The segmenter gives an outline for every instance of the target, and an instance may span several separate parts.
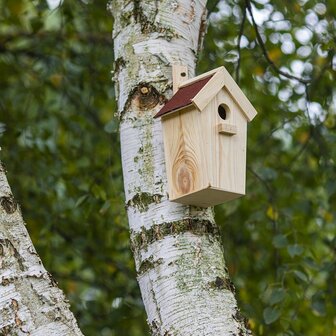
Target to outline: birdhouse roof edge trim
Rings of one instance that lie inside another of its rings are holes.
[[[202,111],[224,86],[228,90],[230,95],[241,109],[244,115],[249,122],[252,121],[257,114],[257,112],[251,103],[226,69],[223,65],[222,67],[218,68],[216,72],[192,100],[199,110]]]
[[[179,85],[179,89],[186,86],[193,84],[195,82],[197,82],[207,77],[213,76],[214,75],[223,68],[223,66],[219,66],[221,67],[216,68],[204,73],[197,76],[184,81]]]

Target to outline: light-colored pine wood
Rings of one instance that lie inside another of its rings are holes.
[[[214,74],[223,68],[223,66],[217,68],[202,74],[187,80],[180,84],[180,88],[194,83],[209,76]]]
[[[201,111],[205,109],[208,104],[221,89],[225,86],[231,96],[236,102],[240,107],[247,120],[250,121],[256,116],[257,112],[253,106],[247,98],[233,79],[229,73],[224,67],[221,67],[214,70],[216,70],[213,76],[192,100],[196,107]],[[199,80],[197,76],[194,80]]]
[[[232,97],[240,107],[242,111],[245,115],[249,122],[252,121],[257,114],[257,112],[251,103],[245,95],[231,76],[227,70],[223,66],[223,73],[225,77],[225,86],[229,92]]]
[[[218,132],[221,134],[229,135],[231,136],[236,134],[237,132],[237,127],[236,125],[228,124],[222,122],[217,125]]]
[[[169,190],[169,199],[176,202],[204,207],[216,205],[245,195],[247,122],[252,120],[256,114],[255,110],[224,67],[218,68],[187,81],[181,82],[181,66],[175,66],[173,72],[175,86],[183,87],[211,75],[213,76],[192,100],[192,104],[162,116],[166,166]]]
[[[173,94],[175,94],[182,83],[183,82],[187,80],[188,80],[188,67],[184,65],[174,64],[172,67],[173,86]]]
[[[208,123],[209,126],[205,128],[207,132],[202,136],[207,139],[205,152],[209,153],[207,161],[208,164],[207,169],[209,177],[209,183],[212,187],[236,193],[241,195],[245,194],[246,157],[246,153],[247,121],[241,109],[232,98],[227,90],[223,87],[202,113],[202,124]],[[234,136],[225,136],[217,132],[216,128],[218,124],[231,125],[236,126],[237,132]],[[218,113],[218,106],[224,104],[227,106],[228,111],[226,120],[222,120]]]
[[[190,106],[175,113],[162,117],[165,150],[165,154],[169,191],[169,199],[176,202],[204,207],[219,204],[240,197],[245,194],[246,144],[247,120],[241,109],[233,99],[227,89],[223,87],[207,106],[204,111],[200,112],[194,107]],[[218,115],[218,106],[225,104],[227,112],[225,121]],[[218,128],[229,132],[236,133],[232,136],[226,136],[220,133]]]
[[[217,189],[212,187],[208,187],[199,191],[182,196],[175,199],[172,201],[184,204],[197,206],[202,207],[208,207],[220,204],[238,198],[242,197],[244,195],[231,192],[220,189]]]
[[[223,67],[221,67],[212,77],[205,85],[197,94],[192,100],[192,101],[195,105],[200,111],[203,111],[209,103],[215,96],[218,92],[224,85],[225,78],[224,77]]]
[[[171,200],[175,199],[183,195],[203,189],[207,187],[208,177],[205,170],[203,168],[205,164],[205,155],[202,142],[192,140],[199,137],[202,131],[201,116],[199,112],[192,106],[182,111],[177,113],[163,118],[163,134],[164,138],[166,166],[169,189],[169,195]],[[204,173],[200,174],[201,170]]]

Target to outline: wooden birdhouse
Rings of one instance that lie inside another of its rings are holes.
[[[205,207],[216,205],[239,197],[245,194],[246,157],[247,124],[258,113],[223,66],[191,79],[187,80],[187,68],[183,66],[173,66],[174,95],[154,117],[161,117],[163,130],[165,158],[169,192],[169,199],[174,202]]]

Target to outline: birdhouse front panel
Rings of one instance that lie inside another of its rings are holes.
[[[256,111],[223,66],[217,69],[181,83],[175,94],[159,112],[155,117],[161,117],[163,130],[165,155],[169,194],[169,200],[181,203],[205,207],[215,205],[245,195],[246,154],[247,122],[252,120],[256,116]]]
[[[224,86],[210,102],[202,113],[202,122],[204,131],[203,138],[207,147],[205,150],[208,156],[207,162],[209,175],[209,186],[232,194],[227,195],[228,199],[233,199],[245,194],[246,149],[246,143],[247,121],[239,106],[233,99]]]

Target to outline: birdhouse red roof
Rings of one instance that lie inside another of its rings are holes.
[[[156,118],[187,106],[192,104],[192,100],[197,94],[206,84],[210,80],[212,76],[211,75],[207,77],[180,88],[175,94],[163,107],[155,116],[154,118]]]
[[[253,106],[226,69],[222,66],[181,83],[177,91],[174,95],[162,108],[154,117],[155,118],[167,115],[168,114],[182,109],[193,104],[199,111],[202,111],[221,89],[225,88],[236,103],[241,109],[247,120],[250,121],[256,116],[257,112]]]

